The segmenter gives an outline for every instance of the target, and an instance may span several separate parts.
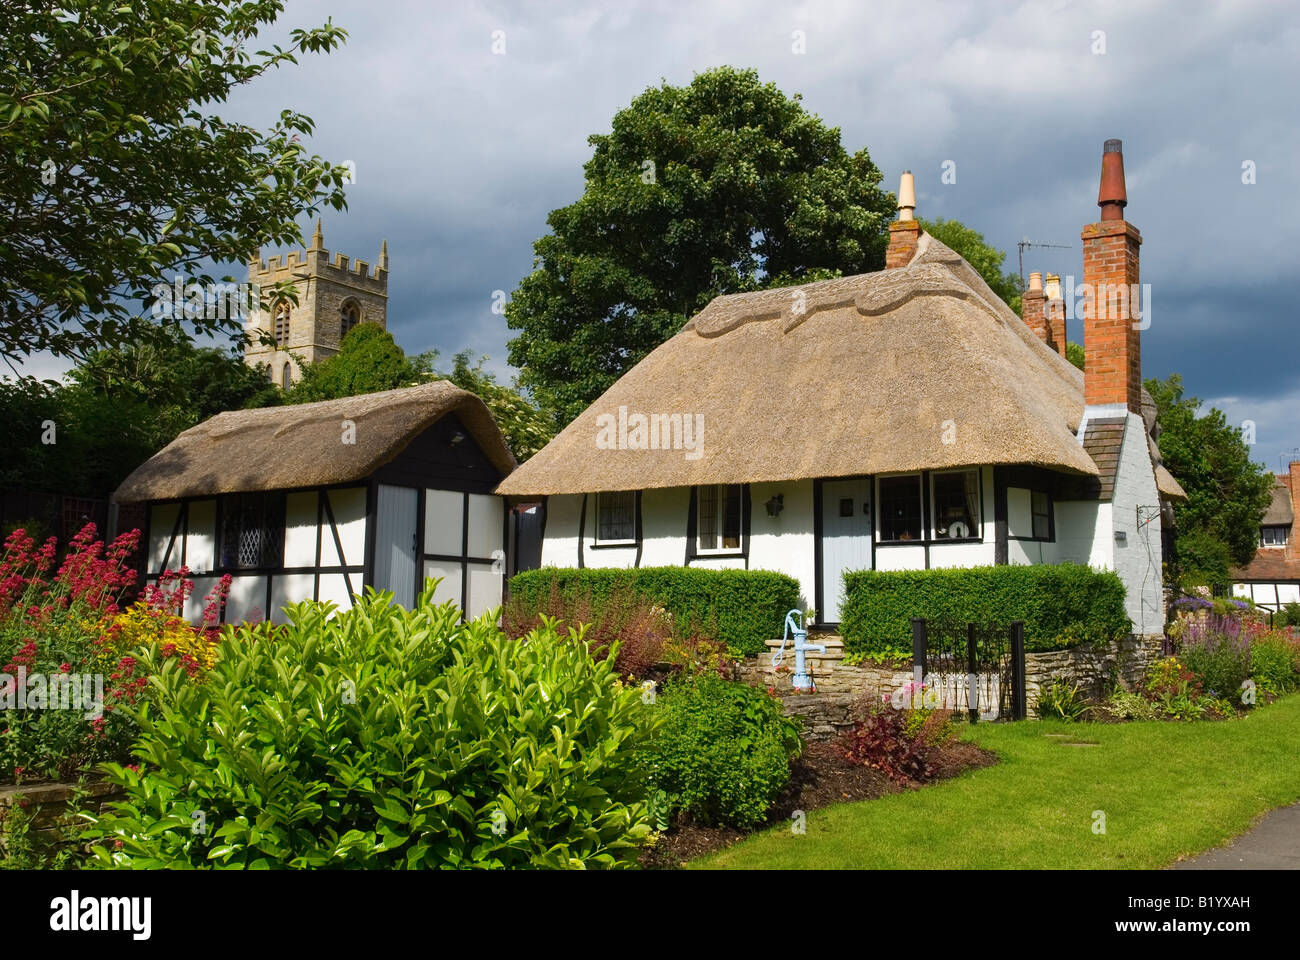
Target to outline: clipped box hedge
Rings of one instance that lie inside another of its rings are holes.
[[[911,617],[950,622],[1008,623],[1023,619],[1027,651],[1062,650],[1084,642],[1113,640],[1131,633],[1131,624],[1125,609],[1125,588],[1116,574],[1075,564],[1053,565],[1014,565],[916,571],[862,571],[845,573],[845,601],[841,613],[841,629],[847,653],[861,657],[896,659],[911,656]]]
[[[518,573],[509,581],[510,604],[545,610],[554,591],[570,610],[584,601],[594,613],[614,594],[628,592],[668,611],[673,617],[674,633],[724,641],[735,654],[749,655],[764,652],[767,639],[781,636],[786,612],[799,606],[800,586],[791,576],[771,571],[745,570],[719,570],[685,567],[653,567],[630,569],[584,569],[547,567]]]

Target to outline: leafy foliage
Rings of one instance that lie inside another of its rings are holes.
[[[1185,395],[1181,377],[1175,373],[1164,380],[1148,379],[1144,384],[1156,403],[1162,431],[1158,439],[1162,460],[1187,493],[1187,501],[1174,501],[1177,530],[1170,579],[1185,588],[1207,585],[1226,589],[1230,582],[1230,567],[1249,564],[1258,546],[1258,527],[1270,501],[1272,482],[1270,474],[1250,458],[1250,447],[1243,441],[1240,429],[1228,424],[1223,413],[1214,407],[1203,413],[1200,399]]]
[[[1300,638],[1284,630],[1273,630],[1254,638],[1251,643],[1250,652],[1251,676],[1260,691],[1274,696],[1300,689]]]
[[[667,648],[673,632],[673,618],[663,609],[641,598],[628,588],[614,590],[603,603],[593,610],[590,596],[582,595],[569,604],[561,597],[558,584],[552,581],[550,592],[540,606],[534,607],[521,598],[512,596],[503,614],[503,629],[511,636],[521,636],[552,618],[574,627],[585,626],[581,639],[597,657],[604,657],[615,651],[615,668],[620,675],[644,679],[667,655]]]
[[[1232,706],[1227,700],[1207,694],[1200,679],[1174,656],[1158,660],[1150,666],[1144,679],[1142,691],[1154,705],[1160,718],[1174,720],[1223,719],[1232,716]]]
[[[284,6],[280,0],[151,0],[146,15],[129,3],[80,3],[67,10],[52,4],[8,4],[0,18],[0,150],[6,158],[0,200],[6,212],[6,230],[0,242],[0,357],[15,358],[45,349],[61,356],[80,356],[98,347],[169,340],[175,324],[157,323],[133,309],[155,283],[179,274],[206,284],[205,264],[245,261],[257,244],[285,245],[301,242],[296,220],[305,210],[343,209],[345,170],[307,152],[300,139],[313,133],[312,119],[287,109],[266,132],[222,119],[209,110],[239,89],[305,53],[327,53],[343,43],[347,33],[330,22],[314,29],[293,29],[288,46],[254,52],[260,30],[276,21]],[[240,320],[200,318],[192,322],[199,332],[240,332]]]
[[[341,398],[411,386],[430,377],[419,359],[409,359],[389,331],[373,323],[361,323],[349,331],[343,339],[338,353],[314,363],[301,365],[301,379],[285,392],[285,401],[294,404]]]
[[[930,717],[940,717],[939,728],[942,732],[950,717],[947,711],[925,710],[903,711],[875,702],[863,718],[855,723],[854,728],[841,736],[838,743],[845,757],[852,762],[876,768],[899,783],[921,783],[932,778],[935,771],[930,755],[930,748],[946,736],[946,731],[940,734],[933,733],[936,722]]]
[[[522,463],[544,447],[555,434],[555,418],[553,413],[537,405],[517,387],[510,387],[497,383],[495,375],[482,369],[486,357],[482,357],[471,367],[472,352],[467,350],[455,355],[452,370],[445,374],[439,374],[458,386],[478,395],[487,405],[517,460]]]
[[[1023,619],[1027,651],[1059,650],[1085,642],[1114,640],[1128,633],[1132,627],[1124,607],[1125,590],[1115,573],[1073,564],[1004,566],[916,571],[858,571],[844,574],[846,602],[841,607],[841,629],[848,652],[887,660],[911,657],[911,617],[923,617],[933,621],[953,623],[1004,623]]]
[[[1067,341],[1066,356],[1067,360],[1078,369],[1084,370],[1086,357],[1084,349],[1082,345],[1071,341]]]
[[[715,570],[685,567],[646,567],[630,569],[581,569],[546,567],[517,574],[510,580],[510,598],[505,611],[506,622],[526,629],[537,610],[563,610],[567,623],[581,622],[581,617],[590,615],[596,623],[606,619],[605,609],[631,594],[665,610],[672,616],[674,638],[717,639],[739,656],[763,652],[767,640],[781,635],[785,614],[799,605],[799,585],[793,578],[776,572],[751,570]]]
[[[789,781],[789,762],[802,751],[799,721],[784,716],[781,702],[763,691],[707,673],[683,674],[667,683],[657,705],[663,723],[647,750],[650,782],[665,795],[659,802],[671,810],[684,809],[696,822],[707,825],[727,824],[742,829],[754,828],[766,818],[769,807]]]
[[[1091,708],[1081,690],[1081,684],[1076,680],[1070,680],[1059,676],[1053,678],[1050,684],[1040,690],[1034,706],[1035,715],[1041,719],[1054,719],[1069,722],[1077,722],[1088,718]]]
[[[410,612],[391,605],[391,594],[369,593],[347,611],[308,601],[288,608],[289,624],[273,636],[267,624],[226,630],[206,683],[194,684],[174,665],[150,663],[156,706],[139,712],[140,734],[133,751],[142,768],[111,765],[108,778],[126,793],[99,816],[87,815],[100,866],[258,868],[371,868],[612,867],[630,864],[649,828],[640,751],[656,720],[637,689],[623,688],[608,662],[595,662],[585,647],[547,625],[519,640],[508,639],[488,617],[463,624],[455,604],[434,605],[432,580]]]
[[[268,383],[264,373],[247,366],[237,354],[212,347],[199,347],[183,336],[165,343],[148,343],[94,352],[71,372],[68,383],[58,384],[27,378],[0,381],[0,444],[8,454],[0,464],[0,489],[104,497],[113,491],[130,472],[188,428],[222,411],[279,403],[279,391]]]
[[[1019,275],[1001,270],[1007,253],[990,245],[982,234],[954,219],[931,221],[920,219],[921,226],[926,232],[961,256],[976,270],[997,296],[1001,299],[1019,316],[1021,309],[1021,294]]]
[[[697,74],[689,85],[651,87],[613,117],[611,133],[589,137],[595,153],[585,166],[585,189],[579,200],[548,215],[551,232],[534,244],[536,269],[522,281],[505,310],[509,326],[521,334],[510,343],[510,362],[522,370],[521,383],[564,424],[572,420],[627,370],[671,335],[715,296],[868,271],[882,267],[894,198],[880,189],[881,175],[865,149],[849,155],[840,144],[840,134],[771,84],[761,84],[755,71],[724,67]]]

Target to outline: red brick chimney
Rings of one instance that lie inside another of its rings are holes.
[[[919,222],[914,219],[915,201],[914,177],[909,171],[905,171],[901,176],[898,198],[898,220],[889,225],[890,237],[886,255],[886,269],[893,269],[908,265],[916,252],[921,230]]]
[[[1048,343],[1064,358],[1067,354],[1067,335],[1065,310],[1061,290],[1059,275],[1048,274],[1045,279],[1044,287],[1045,299],[1045,324],[1048,331]]]
[[[1041,272],[1032,272],[1029,276],[1028,288],[1022,293],[1022,319],[1039,338],[1045,342],[1049,342],[1050,337],[1045,308],[1046,298],[1044,293]]]
[[[1293,512],[1300,517],[1300,460],[1294,460],[1289,463],[1288,471],[1289,475],[1289,484],[1292,500]]]
[[[1083,278],[1086,288],[1084,309],[1085,401],[1087,405],[1125,405],[1130,411],[1141,414],[1141,388],[1140,333],[1134,322],[1135,304],[1130,302],[1129,292],[1138,290],[1140,232],[1123,218],[1126,197],[1121,140],[1113,139],[1105,141],[1098,204],[1101,209],[1101,221],[1087,225],[1082,232],[1084,265]]]

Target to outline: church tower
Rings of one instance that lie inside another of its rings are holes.
[[[251,366],[269,365],[270,381],[285,388],[300,378],[299,359],[308,364],[337,354],[342,337],[358,323],[367,322],[386,327],[388,260],[386,241],[381,245],[378,262],[372,272],[369,263],[336,253],[331,263],[329,251],[324,248],[321,223],[318,219],[309,250],[291,250],[283,259],[277,254],[263,261],[258,250],[249,263],[249,280],[260,292],[260,308],[251,312],[246,328],[253,340],[245,349],[245,362]],[[271,284],[289,280],[297,289],[298,303],[275,299]],[[257,341],[260,330],[274,336],[274,348]]]

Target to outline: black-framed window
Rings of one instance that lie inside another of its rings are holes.
[[[285,526],[285,501],[283,493],[253,493],[229,495],[221,500],[220,567],[227,570],[256,568],[279,567],[283,565],[283,557]]]
[[[1290,528],[1286,525],[1268,525],[1260,527],[1260,545],[1267,547],[1284,547],[1288,543]]]
[[[1032,490],[1031,496],[1032,531],[1034,539],[1043,540],[1050,539],[1052,526],[1051,521],[1051,500],[1049,494],[1043,490]]]
[[[881,542],[906,542],[922,540],[922,490],[920,473],[900,476],[883,477],[878,480],[879,526]]]
[[[968,470],[937,472],[932,475],[933,535],[936,540],[956,540],[979,539],[981,535],[980,477],[977,468]]]
[[[596,497],[596,512],[597,516],[596,539],[597,543],[610,542],[631,542],[635,540],[635,506],[636,496],[634,491],[600,492]]]
[[[697,487],[697,548],[698,552],[741,550],[743,488],[742,484],[716,484]]]

